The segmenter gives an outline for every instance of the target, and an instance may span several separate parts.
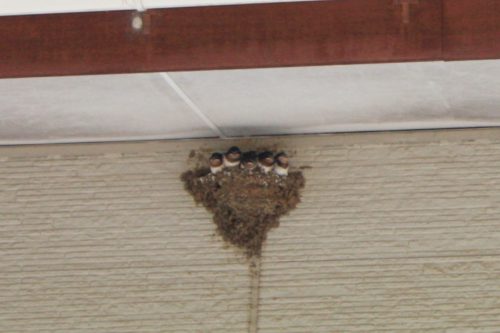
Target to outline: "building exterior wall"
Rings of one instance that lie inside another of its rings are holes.
[[[180,173],[190,166],[188,155],[193,148],[208,152],[237,144],[244,148],[270,146],[291,152],[294,167],[303,167],[307,182],[302,202],[268,237],[261,261],[257,332],[275,333],[370,332],[492,333],[500,331],[500,131],[489,129],[266,138],[229,141],[203,140],[139,143],[68,145],[0,148],[0,332],[121,332],[249,332],[253,281],[243,254],[224,244],[216,234],[208,213],[201,207],[196,207],[179,180]]]

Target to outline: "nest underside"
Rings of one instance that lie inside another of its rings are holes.
[[[216,225],[218,232],[223,238],[227,242],[243,249],[249,257],[254,256],[259,256],[268,231],[278,226],[280,217],[296,207],[300,200],[300,189],[304,187],[305,182],[301,171],[292,172],[284,178],[273,173],[265,174],[256,170],[251,172],[237,168],[233,168],[214,175],[207,169],[199,169],[183,173],[181,177],[185,184],[185,188],[193,197],[196,203],[201,204],[213,213],[213,221]]]

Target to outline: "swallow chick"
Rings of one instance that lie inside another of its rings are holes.
[[[251,173],[257,166],[257,153],[254,151],[251,151],[244,153],[241,158],[240,168],[244,170],[248,171]]]
[[[274,164],[274,160],[273,153],[269,151],[263,151],[265,152],[261,152],[258,156],[258,165],[261,171],[266,174],[272,171]]]
[[[288,157],[283,151],[275,156],[275,161],[274,172],[279,176],[286,176],[288,175],[289,161]]]
[[[242,154],[239,148],[235,146],[233,146],[226,152],[223,158],[224,167],[232,168],[230,167],[237,167],[240,163],[240,159],[241,161]]]
[[[216,174],[222,171],[223,171],[224,167],[223,160],[223,155],[220,153],[213,153],[210,158],[209,161],[210,169],[211,173],[215,175]]]

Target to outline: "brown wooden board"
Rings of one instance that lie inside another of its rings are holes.
[[[0,77],[16,77],[118,73],[288,66],[438,60],[442,53],[442,9],[440,0],[408,0],[408,7],[403,0],[337,0],[304,2],[162,9],[148,10],[143,16],[146,27],[141,31],[135,31],[130,23],[135,12],[128,11],[0,17]]]
[[[500,57],[500,0],[443,0],[443,60],[495,59]]]

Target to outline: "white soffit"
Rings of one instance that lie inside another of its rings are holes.
[[[135,74],[131,75],[115,75],[14,79],[0,79],[0,144],[115,141],[133,139],[149,139],[203,137],[217,136],[189,107],[174,91],[168,88],[160,75],[154,74]]]
[[[85,12],[127,10],[142,10],[158,8],[166,8],[225,5],[246,4],[269,3],[309,1],[315,0],[214,0],[44,0],[0,0],[0,16],[15,15],[47,14],[52,13]]]
[[[387,130],[500,126],[500,60],[491,61],[439,62],[303,67],[140,74],[8,79],[0,79],[0,144],[14,144],[109,141],[204,137],[237,136]]]
[[[500,126],[500,61],[470,61],[466,62],[435,62],[284,68],[170,73],[175,81],[224,133],[229,136],[359,131]]]

